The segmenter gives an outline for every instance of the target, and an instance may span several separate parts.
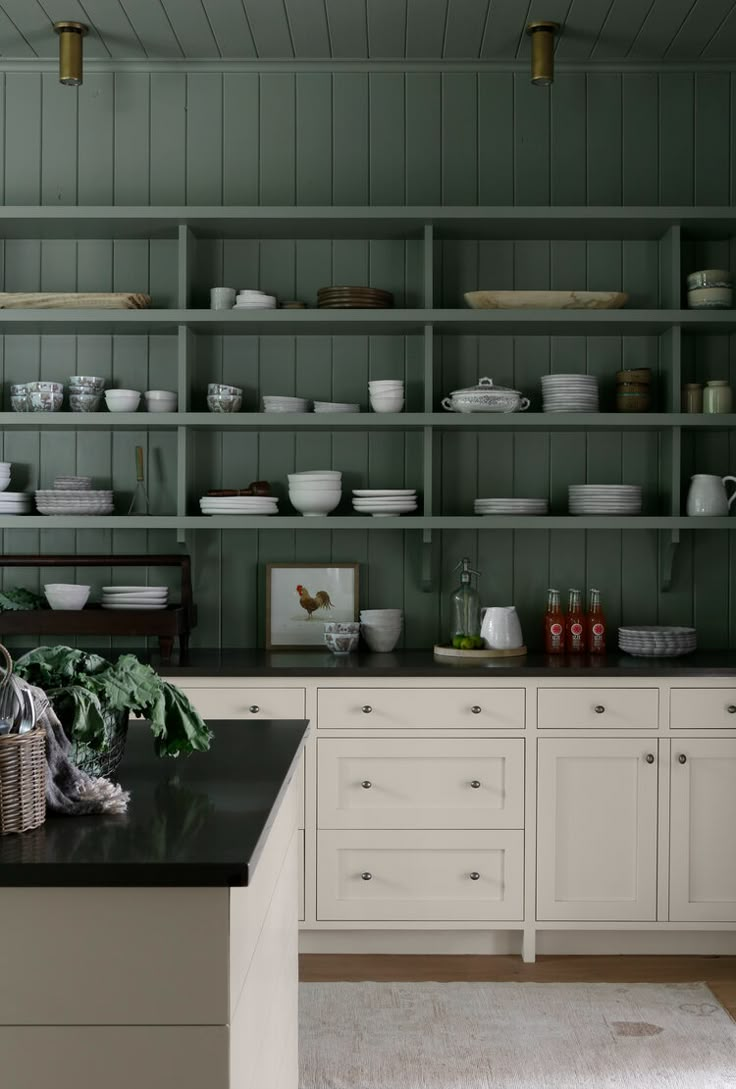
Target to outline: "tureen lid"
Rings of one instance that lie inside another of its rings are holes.
[[[467,394],[486,392],[490,390],[497,393],[504,394],[513,394],[521,397],[520,391],[507,387],[499,386],[494,384],[492,379],[486,377],[482,377],[477,386],[451,391],[450,396],[457,396]]]

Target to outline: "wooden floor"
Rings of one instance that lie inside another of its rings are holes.
[[[542,956],[533,964],[524,964],[517,956],[414,955],[350,955],[302,954],[300,958],[300,977],[307,982],[361,981],[430,981],[605,982],[650,982],[654,983],[705,982],[728,1011],[736,1020],[736,957],[660,956]]]

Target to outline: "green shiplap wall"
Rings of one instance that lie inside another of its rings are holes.
[[[727,205],[736,197],[736,81],[730,73],[560,72],[550,92],[530,86],[527,75],[469,69],[448,71],[91,72],[78,93],[59,86],[53,73],[17,72],[0,75],[0,200],[7,204],[532,204]],[[359,560],[364,602],[375,606],[404,605],[407,646],[425,645],[441,635],[453,564],[467,552],[482,569],[483,601],[518,604],[532,646],[547,584],[601,587],[611,622],[697,622],[703,646],[736,645],[736,542],[732,533],[683,534],[672,591],[658,590],[665,544],[650,532],[445,532],[440,543],[438,592],[424,595],[419,589],[420,533],[331,531],[192,533],[200,646],[253,646],[262,640],[264,564],[270,560]],[[666,440],[654,433],[493,435],[465,432],[439,437],[438,504],[443,513],[467,513],[476,494],[549,495],[560,510],[570,481],[642,482],[648,511],[668,512]],[[263,391],[364,401],[367,378],[405,375],[416,407],[421,397],[422,344],[419,337],[201,338],[197,340],[192,399],[200,407],[207,381],[222,379],[245,385],[251,408]],[[623,287],[638,306],[660,300],[657,251],[653,243],[525,243],[448,244],[437,249],[438,298],[457,306],[471,287]],[[266,476],[282,485],[291,468],[340,467],[349,486],[420,484],[421,441],[417,435],[217,435],[207,432],[191,438],[189,496],[192,511],[201,490]],[[196,277],[200,299],[215,280],[310,299],[322,283],[354,280],[388,286],[413,306],[421,285],[419,249],[412,243],[263,241],[200,245]],[[664,388],[668,364],[665,338],[446,337],[436,343],[437,396],[486,374],[537,397],[541,373],[585,369],[600,376],[605,396],[620,365],[651,365]],[[0,263],[4,289],[150,289],[158,306],[172,303],[177,286],[172,242],[8,242]],[[131,490],[134,445],[147,449],[155,511],[173,512],[176,439],[164,432],[68,435],[6,434],[1,456],[16,463],[18,484],[47,486],[58,472],[92,472],[124,495]],[[29,377],[62,378],[80,372],[105,374],[119,386],[172,388],[177,348],[172,337],[4,337],[1,365],[4,385]],[[168,532],[19,530],[3,534],[5,552],[168,552],[176,542]],[[692,337],[683,346],[685,377],[736,377],[730,337]],[[736,469],[733,436],[718,433],[685,437],[683,461],[692,472]],[[688,256],[698,267],[724,257],[723,246],[704,246]],[[14,571],[6,580],[34,586],[39,573]]]

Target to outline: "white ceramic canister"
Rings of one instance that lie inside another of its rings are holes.
[[[736,484],[736,476],[721,476],[706,474],[696,474],[692,476],[687,499],[686,512],[688,516],[713,517],[725,516],[729,514],[731,505],[736,497],[736,487],[729,498],[726,489],[726,484],[730,482]]]

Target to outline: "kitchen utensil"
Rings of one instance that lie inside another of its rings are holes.
[[[686,511],[688,516],[698,517],[706,516],[715,517],[728,515],[736,494],[736,487],[729,498],[725,485],[730,482],[736,484],[736,476],[726,476],[722,477],[709,474],[696,474],[692,476],[687,498]]]
[[[497,606],[481,608],[481,636],[484,640],[486,648],[496,650],[508,650],[521,648],[524,644],[521,627],[515,606]]]
[[[136,446],[135,451],[136,473],[136,487],[128,511],[128,515],[132,514],[138,498],[142,498],[145,515],[149,514],[149,499],[144,479],[144,461],[143,448],[140,446]]]
[[[474,291],[465,293],[464,298],[472,309],[606,309],[619,308],[625,305],[629,297],[625,292],[579,291],[521,291],[505,290],[503,291]]]

